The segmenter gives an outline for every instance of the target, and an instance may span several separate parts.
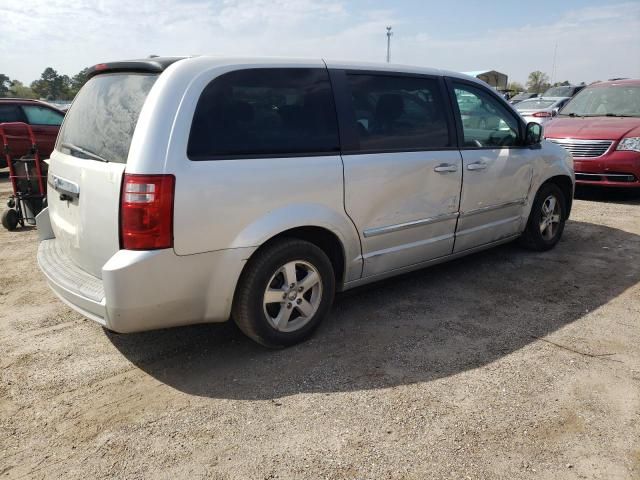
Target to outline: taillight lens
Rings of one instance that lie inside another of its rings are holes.
[[[550,112],[546,112],[542,111],[544,112],[537,112],[532,115],[534,117],[539,118],[543,118],[552,117],[552,113]]]
[[[124,176],[121,194],[120,231],[121,245],[122,249],[139,250],[148,250],[169,248],[173,247],[173,212],[175,179],[174,175],[148,175],[126,174]]]

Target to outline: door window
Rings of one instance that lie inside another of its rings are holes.
[[[488,148],[507,147],[517,145],[519,123],[515,117],[511,114],[492,96],[478,88],[463,84],[454,84],[454,90],[461,117],[465,147]]]
[[[250,69],[231,72],[216,78],[204,90],[196,107],[188,144],[188,157],[193,160],[205,160],[223,156],[244,157],[317,154],[340,151],[336,114],[327,69],[291,68],[276,69]]]
[[[22,108],[27,118],[28,123],[32,125],[45,125],[60,126],[63,120],[63,115],[51,109],[45,107],[32,105],[23,105]]]
[[[23,119],[17,106],[13,105],[0,105],[0,123],[9,122],[22,122]]]
[[[438,81],[434,79],[417,77],[357,74],[347,74],[355,115],[355,127],[359,141],[359,151],[374,152],[405,150],[427,150],[444,148],[450,145],[448,126]]]

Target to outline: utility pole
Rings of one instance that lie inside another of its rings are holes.
[[[550,83],[553,87],[553,82],[555,78],[556,72],[556,67],[557,49],[558,45],[557,41],[556,41],[554,49],[553,60],[551,76]]]
[[[386,62],[389,63],[390,61],[390,54],[391,36],[393,35],[391,26],[386,26],[387,34],[386,32],[387,38],[387,51]]]

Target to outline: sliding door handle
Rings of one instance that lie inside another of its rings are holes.
[[[455,172],[459,169],[458,168],[455,164],[440,164],[434,168],[434,171],[440,173]]]
[[[483,170],[487,168],[487,164],[483,162],[475,162],[477,163],[472,163],[467,166],[467,169],[470,170]]]

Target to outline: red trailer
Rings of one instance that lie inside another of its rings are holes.
[[[7,230],[15,230],[18,226],[35,225],[35,217],[46,205],[46,174],[47,166],[42,162],[34,133],[30,125],[22,122],[0,123],[0,138],[2,142],[3,151],[9,171],[9,177],[12,184],[13,193],[7,204],[9,208],[2,213],[1,223]],[[6,132],[5,127],[13,127],[12,131],[17,127],[24,129],[31,143],[30,153],[19,158],[12,158],[11,154],[10,139],[15,139],[16,135],[12,133],[11,136]]]

